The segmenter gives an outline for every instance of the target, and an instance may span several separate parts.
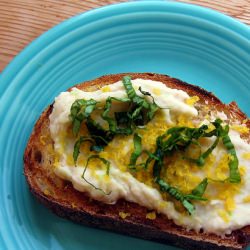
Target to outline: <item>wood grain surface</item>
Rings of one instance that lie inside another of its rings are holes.
[[[109,4],[121,2],[125,2],[125,0],[89,0],[85,1],[81,0],[0,0],[0,73],[8,63],[26,46],[37,37],[52,27],[64,20],[70,17],[88,10]],[[180,1],[208,7],[221,12],[233,17],[247,24],[250,24],[250,0],[182,0]]]

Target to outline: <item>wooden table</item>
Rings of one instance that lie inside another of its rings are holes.
[[[26,46],[34,39],[52,27],[64,20],[79,13],[98,7],[113,3],[124,2],[126,0],[86,0],[88,1],[80,0],[0,0],[0,73],[8,63]],[[250,24],[250,0],[180,0],[183,2],[192,3],[211,8],[231,16],[247,24]]]

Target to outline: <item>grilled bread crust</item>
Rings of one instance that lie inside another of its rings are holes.
[[[245,249],[250,242],[250,225],[235,231],[223,238],[213,234],[208,234],[201,231],[198,233],[192,230],[188,232],[185,228],[176,225],[173,221],[168,219],[165,215],[157,214],[156,219],[152,220],[146,219],[146,215],[149,211],[145,208],[139,205],[122,199],[113,205],[106,204],[92,199],[86,194],[75,190],[70,182],[63,180],[54,174],[53,169],[54,158],[51,149],[53,152],[53,140],[51,139],[49,127],[49,116],[53,109],[53,103],[44,111],[36,123],[33,131],[27,145],[24,155],[24,173],[31,191],[37,199],[59,216],[81,224],[108,230],[145,239],[173,245],[187,249]],[[228,105],[224,104],[216,97],[211,93],[203,89],[168,76],[150,73],[127,73],[125,74],[108,75],[74,86],[85,91],[94,91],[104,86],[121,80],[123,76],[129,75],[134,79],[138,78],[154,80],[163,82],[167,87],[184,90],[191,96],[195,95],[199,96],[200,100],[197,104],[201,114],[208,111],[203,110],[204,104],[208,105],[211,111],[223,111],[233,121],[243,122],[248,117],[240,110],[234,101]],[[131,214],[123,219],[119,215],[120,212],[125,212]],[[244,139],[250,141],[250,135],[246,134]],[[246,123],[247,127],[250,128],[249,118]]]

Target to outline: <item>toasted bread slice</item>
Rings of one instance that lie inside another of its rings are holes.
[[[198,233],[192,230],[188,231],[183,227],[175,225],[173,221],[166,218],[166,216],[158,214],[154,220],[146,219],[147,209],[136,204],[123,200],[119,200],[116,204],[112,205],[105,204],[101,202],[93,200],[86,194],[78,191],[74,189],[71,183],[61,179],[53,173],[52,166],[54,161],[53,154],[53,140],[51,139],[49,127],[49,116],[53,109],[53,103],[44,111],[37,122],[27,145],[24,156],[24,172],[31,191],[41,202],[55,213],[61,217],[69,219],[75,222],[124,234],[173,245],[187,249],[244,249],[250,242],[250,225],[235,231],[225,237],[221,237],[214,234],[208,234],[201,231]],[[172,78],[168,76],[148,73],[131,73],[127,74],[108,75],[75,86],[82,90],[89,91],[93,91],[98,89],[104,85],[113,83],[121,80],[124,75],[129,75],[134,79],[136,78],[149,79],[162,82],[171,88],[180,89],[185,91],[191,96],[195,95],[200,97],[199,106],[201,110],[205,103],[213,110],[221,111],[225,112],[230,119],[241,122],[248,118],[240,111],[235,102],[225,105],[217,98],[212,94],[196,86],[188,84],[177,79]],[[124,210],[131,215],[123,219],[118,214]],[[249,119],[246,123],[248,129],[250,126]],[[247,134],[245,139],[249,140],[250,136]]]

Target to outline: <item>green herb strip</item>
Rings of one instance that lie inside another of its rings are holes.
[[[149,92],[143,91],[139,87],[139,91],[145,96],[151,96],[153,100],[153,103],[149,102],[144,98],[137,95],[132,85],[131,78],[130,76],[125,76],[122,81],[129,99],[131,100],[132,104],[132,109],[133,110],[129,111],[129,116],[135,125],[145,125],[148,121],[152,120],[156,112],[159,108],[159,106],[155,103],[153,98],[151,94]]]
[[[133,140],[134,144],[134,150],[132,154],[131,154],[129,166],[132,169],[136,168],[135,167],[136,162],[139,156],[141,155],[142,151],[141,139],[142,139],[140,135],[136,133],[135,132]]]
[[[195,160],[196,164],[201,167],[202,166],[205,164],[205,160],[212,152],[216,147],[218,145],[220,137],[217,137],[213,144],[203,153],[199,156],[199,158]]]
[[[107,144],[112,140],[114,136],[110,131],[106,130],[98,123],[91,118],[89,117],[86,122],[86,125],[91,137],[95,142],[96,143],[92,145],[90,149],[98,152],[102,151]]]
[[[156,104],[154,98],[151,94],[150,92],[144,91],[140,88],[142,87],[139,87],[139,91],[145,96],[149,96],[151,97],[153,102],[151,103],[149,103],[147,115],[148,120],[154,119],[153,118],[156,112],[160,107]]]
[[[80,130],[81,124],[84,120],[86,120],[95,109],[98,102],[92,99],[88,100],[80,99],[78,100],[77,100],[72,104],[70,113],[70,117],[72,121],[72,131],[74,136],[77,136]]]
[[[212,123],[215,127],[215,129],[208,133],[206,133],[201,137],[206,137],[217,136],[217,137],[213,144],[205,152],[200,155],[198,159],[190,159],[195,161],[196,162],[198,166],[203,166],[205,162],[205,158],[207,158],[218,144],[220,139],[222,139],[223,144],[227,150],[231,157],[231,158],[228,165],[229,165],[229,177],[225,180],[222,182],[228,181],[231,183],[240,183],[241,179],[238,167],[239,163],[235,148],[228,134],[229,132],[229,126],[227,125],[223,128],[221,124],[223,122],[219,119],[217,119]]]
[[[239,183],[241,182],[241,178],[240,173],[238,167],[239,162],[237,156],[235,148],[231,141],[230,136],[229,138],[228,134],[227,134],[222,137],[222,139],[223,143],[226,148],[228,152],[231,156],[231,158],[229,162],[229,167],[230,171],[229,178],[228,177],[229,182],[234,183]]]
[[[114,118],[110,116],[109,115],[110,110],[112,105],[112,101],[114,101],[126,103],[130,102],[130,99],[126,98],[122,98],[108,97],[105,104],[104,111],[101,116],[103,119],[104,120],[108,122],[110,134],[111,133],[115,135],[116,134],[120,134],[129,135],[133,132],[130,126],[130,122],[125,118],[125,112],[123,112],[119,114],[119,111],[118,114],[119,120],[116,120],[117,116],[116,114],[115,118]],[[121,124],[124,125],[124,123],[123,121],[127,122],[128,127],[122,128],[118,127],[118,123],[120,126]],[[121,120],[124,119],[126,120]],[[123,117],[122,115],[123,113]]]
[[[180,201],[190,214],[194,214],[193,213],[195,209],[194,206],[189,200],[185,198],[185,195],[181,193],[181,191],[176,188],[171,186],[166,182],[163,180],[159,178],[159,180],[157,177],[156,182],[159,185],[162,192],[166,192],[177,200]]]
[[[192,190],[192,195],[198,197],[202,197],[205,192],[206,189],[208,184],[208,180],[206,177],[197,187]],[[192,196],[190,195],[186,195],[190,197]]]
[[[206,201],[207,199],[202,197],[205,191],[208,184],[207,178],[206,178],[196,187],[192,190],[191,194],[183,194],[180,190],[175,187],[170,186],[168,183],[160,178],[156,178],[155,182],[158,184],[162,192],[166,192],[177,200],[181,202],[182,204],[186,209],[189,213],[189,214],[193,214],[195,210],[195,209],[194,205],[189,201],[191,200],[195,200]]]
[[[73,157],[75,165],[76,167],[77,160],[80,153],[80,147],[83,142],[88,141],[92,143],[93,143],[93,139],[86,137],[80,136],[80,137],[76,142],[74,146]]]
[[[143,169],[147,169],[149,164],[154,160],[160,161],[159,160],[159,158],[154,154],[148,151],[142,151],[145,152],[148,156],[148,158],[145,163],[141,163],[141,165],[145,168]]]
[[[83,179],[90,185],[95,189],[100,191],[104,194],[106,195],[110,195],[111,191],[108,193],[107,193],[102,189],[97,187],[92,183],[88,181],[85,177],[85,174],[90,160],[95,159],[99,159],[102,163],[106,165],[107,169],[106,167],[106,174],[109,175],[110,167],[110,162],[104,158],[103,158],[98,155],[92,155],[88,157],[87,162],[84,169],[82,176]]]

